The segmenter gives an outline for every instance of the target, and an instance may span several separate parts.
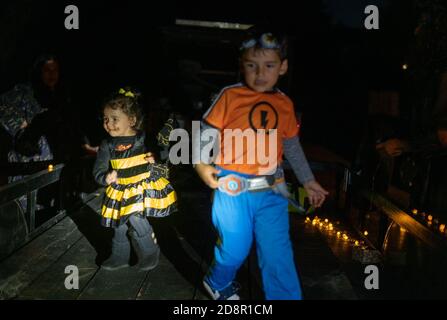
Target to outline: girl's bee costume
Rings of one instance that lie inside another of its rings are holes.
[[[108,227],[113,227],[118,226],[127,221],[128,216],[134,214],[139,214],[146,217],[162,217],[167,216],[176,210],[176,194],[173,188],[169,182],[154,165],[150,164],[144,159],[146,155],[144,141],[144,135],[140,134],[135,136],[127,137],[110,137],[101,144],[98,154],[94,170],[95,179],[101,184],[106,185],[105,181],[105,177],[109,171],[109,166],[118,173],[118,180],[116,184],[109,185],[106,190],[101,213],[102,217],[102,225]]]

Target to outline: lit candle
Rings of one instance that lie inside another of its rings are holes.
[[[412,212],[414,215],[417,215],[418,211],[417,209],[413,209]]]
[[[359,245],[359,241],[356,240],[355,242],[355,246],[358,246]]]
[[[427,221],[432,221],[433,220],[433,216],[432,215],[428,215],[427,219],[429,220]]]
[[[53,166],[51,163],[48,167],[48,171],[53,171]]]
[[[445,224],[441,224],[439,227],[439,230],[442,234],[445,230]]]
[[[363,234],[365,235],[363,236],[368,236],[369,232],[368,234],[368,231],[365,230]]]
[[[327,223],[330,221],[327,219],[325,219],[324,222]]]

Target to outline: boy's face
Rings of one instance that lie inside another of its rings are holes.
[[[123,136],[131,136],[135,134],[135,130],[133,128],[136,122],[134,118],[126,115],[122,110],[118,109],[114,109],[107,107],[104,109],[104,113],[103,124],[104,128],[110,136],[114,137]]]
[[[244,75],[245,81],[248,86],[255,91],[262,92],[271,91],[277,83],[279,76],[283,75],[287,72],[288,64],[287,59],[281,61],[279,54],[275,49],[255,49],[254,47],[246,50],[242,57],[242,71]]]

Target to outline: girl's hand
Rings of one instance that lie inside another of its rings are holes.
[[[211,188],[214,189],[218,188],[218,183],[217,179],[215,175],[221,172],[212,166],[207,164],[198,164],[194,167],[197,172],[199,176],[204,182],[207,185]]]
[[[117,181],[117,171],[113,170],[113,171],[107,174],[105,180],[108,186],[109,185],[113,183],[116,183]]]
[[[146,153],[144,158],[145,160],[146,161],[151,164],[155,163],[155,158],[154,158],[152,153],[151,152],[147,152],[149,153]]]
[[[329,193],[316,181],[312,180],[304,184],[304,187],[308,195],[310,204],[316,208],[321,207],[326,197]]]

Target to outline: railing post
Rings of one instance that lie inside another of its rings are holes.
[[[345,210],[350,210],[351,184],[351,173],[350,169],[345,167],[342,171],[337,169],[337,185],[336,194],[337,204],[340,209]]]
[[[29,228],[29,232],[32,232],[35,228],[35,214],[36,208],[37,190],[34,190],[27,193],[27,221]]]

